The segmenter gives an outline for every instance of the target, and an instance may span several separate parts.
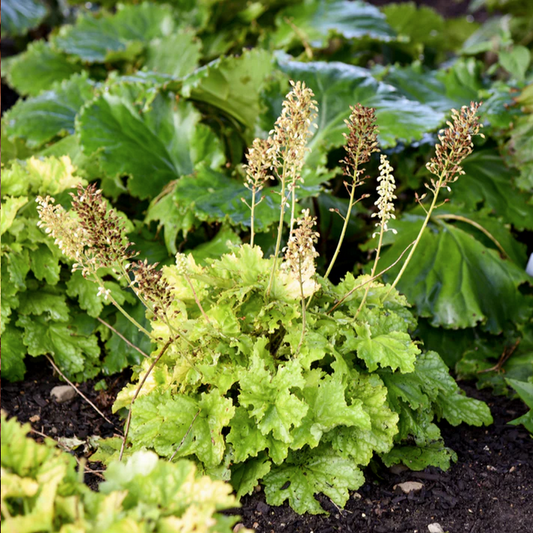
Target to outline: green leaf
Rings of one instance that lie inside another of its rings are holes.
[[[343,507],[349,498],[349,490],[357,490],[364,482],[363,474],[354,464],[352,460],[343,456],[325,445],[318,448],[303,452],[293,452],[282,466],[274,467],[264,478],[266,501],[272,505],[281,505],[287,498],[291,506],[297,513],[302,514],[308,512],[312,514],[321,514],[325,512],[313,495],[322,493],[329,497],[336,505]]]
[[[16,36],[23,35],[40,24],[47,15],[47,9],[40,0],[4,0],[2,3],[2,36]]]
[[[529,49],[524,46],[519,45],[515,45],[509,50],[500,50],[498,57],[501,66],[511,74],[517,81],[522,82],[524,81],[526,72],[531,61],[531,53]]]
[[[61,291],[53,287],[46,286],[41,287],[37,290],[28,290],[20,293],[19,297],[20,303],[18,309],[19,314],[26,315],[44,315],[44,318],[55,321],[65,322],[69,320],[69,309],[66,300],[65,294]]]
[[[382,147],[394,146],[399,139],[408,142],[420,139],[425,132],[433,131],[443,122],[443,115],[428,106],[415,101],[409,100],[389,85],[376,81],[368,70],[343,63],[310,62],[306,63],[292,61],[287,57],[280,57],[278,61],[280,69],[292,79],[303,81],[314,91],[319,110],[318,129],[310,143],[310,147],[319,153],[344,144],[343,134],[347,131],[344,121],[349,117],[349,106],[356,103],[375,108],[377,121],[379,128],[379,140]],[[277,108],[273,115],[279,114]]]
[[[49,91],[45,91],[37,96],[18,101],[13,108],[6,113],[4,119],[4,125],[7,136],[25,140],[29,147],[38,147],[60,135],[74,133],[74,124],[75,118],[82,105],[93,96],[94,82],[90,81],[84,72],[80,75],[75,75]]]
[[[30,252],[30,267],[38,280],[45,280],[50,285],[54,285],[58,283],[60,278],[61,266],[59,262],[60,253],[54,252],[46,245],[41,244],[35,249]]]
[[[412,341],[410,335],[404,332],[394,331],[380,335],[374,335],[368,324],[354,326],[358,336],[354,343],[359,358],[364,360],[370,372],[375,370],[379,367],[389,367],[393,370],[399,368],[401,372],[412,372],[414,369],[414,363],[420,351]]]
[[[506,382],[517,392],[520,397],[529,408],[533,410],[533,383],[531,382],[517,381],[519,380],[506,378]]]
[[[170,35],[175,28],[175,24],[170,6],[160,5],[146,2],[139,5],[129,6],[119,5],[118,11],[114,16],[103,12],[99,18],[92,15],[81,16],[73,26],[63,26],[60,30],[59,35],[54,38],[54,45],[66,53],[74,55],[87,62],[105,62],[123,60],[132,60],[141,52],[146,44],[153,39]]]
[[[528,229],[533,229],[533,206],[529,202],[529,195],[516,190],[513,185],[513,177],[517,174],[512,170],[507,168],[502,159],[498,154],[491,151],[477,151],[468,158],[463,165],[465,173],[452,187],[454,202],[462,202],[474,211],[484,207],[490,208],[495,215],[510,223],[519,230]]]
[[[1,74],[5,75],[10,86],[23,96],[36,96],[44,90],[51,90],[54,84],[67,79],[82,70],[81,65],[72,61],[64,54],[52,49],[44,40],[31,42],[26,51],[11,60],[6,72]]]
[[[186,78],[183,83],[182,94],[186,97],[213,105],[237,120],[252,130],[260,111],[260,94],[263,83],[272,70],[271,57],[268,52],[258,49],[246,50],[238,57],[228,57],[220,58],[200,68]]]
[[[79,335],[76,329],[65,323],[52,322],[47,320],[42,316],[28,315],[21,315],[18,319],[16,325],[24,329],[23,341],[27,348],[29,355],[36,356],[48,354],[52,356],[56,363],[67,376],[76,380],[82,377],[86,379],[95,375],[98,371],[93,366],[100,353],[97,339],[94,335],[86,336]]]
[[[412,259],[398,284],[398,288],[417,306],[419,316],[431,318],[430,325],[451,328],[467,328],[482,323],[484,329],[492,333],[500,333],[510,323],[522,323],[530,312],[530,305],[527,297],[521,294],[517,287],[528,280],[523,270],[510,261],[501,259],[496,251],[485,246],[468,233],[440,219],[437,227],[431,223],[424,233]],[[385,268],[392,264],[417,236],[423,220],[422,216],[407,214],[393,226],[399,231],[395,237],[387,236],[394,243],[381,255],[380,268]],[[401,263],[383,275],[388,280],[395,279]]]
[[[120,371],[128,366],[135,364],[140,364],[142,357],[140,353],[121,339],[114,332],[105,345],[107,352],[103,365],[104,369],[111,375]],[[121,313],[117,313],[115,322],[112,326],[129,340],[133,346],[136,346],[148,355],[151,351],[151,343],[149,338]],[[149,330],[150,324],[146,316],[146,311],[144,305],[140,302],[135,305],[124,304],[124,309],[140,324],[144,327]]]
[[[96,318],[101,314],[105,303],[103,296],[98,296],[99,285],[95,282],[84,278],[79,270],[73,272],[67,284],[67,294],[72,298],[77,298],[82,309],[86,310],[89,315]],[[105,288],[111,292],[111,296],[122,306],[126,300],[131,303],[136,301],[135,297],[122,289],[118,283],[111,281],[106,281],[104,284]]]
[[[220,259],[224,254],[231,253],[235,247],[242,243],[240,238],[229,226],[223,226],[214,238],[208,242],[200,244],[191,251],[196,263],[204,266],[213,259]]]
[[[181,179],[177,182],[174,193],[174,201],[183,219],[193,221],[193,216],[201,221],[214,222],[230,221],[233,226],[249,227],[250,223],[250,209],[240,198],[246,199],[250,203],[250,191],[240,182],[210,168],[205,163],[200,165],[194,176],[188,176]],[[274,193],[267,189],[264,193],[265,199],[255,208],[255,231],[264,231],[279,219],[279,199]]]
[[[144,66],[149,70],[170,75],[174,78],[182,78],[191,73],[197,68],[200,57],[201,44],[191,32],[175,32],[162,38],[155,39],[150,42],[147,49],[147,58]]]
[[[24,378],[26,367],[24,363],[24,358],[26,354],[26,348],[22,340],[22,331],[8,324],[2,334],[2,378],[11,381],[19,381]]]
[[[243,495],[251,494],[260,481],[271,469],[271,463],[265,454],[254,459],[250,459],[244,463],[232,466],[231,481],[232,485],[237,494],[237,498],[240,499]]]
[[[457,454],[452,450],[444,446],[442,442],[436,442],[425,446],[396,446],[388,453],[380,457],[388,468],[393,465],[401,463],[408,467],[410,470],[417,471],[423,470],[429,466],[435,466],[445,471],[449,469],[451,461],[457,462]]]
[[[204,125],[199,124],[200,115],[190,103],[183,100],[176,102],[172,95],[158,94],[148,110],[140,112],[128,98],[104,94],[85,107],[79,117],[78,126],[82,149],[88,153],[99,152],[102,169],[111,177],[129,174],[128,187],[132,195],[142,198],[155,197],[168,182],[182,175],[191,174],[197,164],[203,161],[216,168],[223,163],[224,157],[220,142],[214,133]]]
[[[276,16],[276,23],[277,29],[272,38],[276,48],[284,48],[299,44],[303,39],[314,48],[326,48],[331,37],[339,35],[347,39],[358,39],[362,37],[368,37],[381,41],[390,41],[396,34],[386,21],[384,16],[376,7],[358,0],[350,2],[345,0],[307,0],[301,4],[284,9]]]
[[[456,426],[462,423],[478,426],[492,424],[493,420],[488,406],[483,402],[466,396],[461,394],[456,394],[450,395],[439,393],[437,403],[439,412],[442,408],[442,417],[446,419],[451,425]]]

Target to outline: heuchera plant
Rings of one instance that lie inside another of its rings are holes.
[[[317,110],[312,91],[303,84],[294,82],[268,140],[255,140],[245,168],[252,199],[246,201],[252,213],[261,200],[261,190],[271,178],[279,182],[280,212],[276,249],[273,257],[264,257],[262,250],[251,241],[205,266],[198,266],[191,255],[177,254],[175,266],[159,269],[135,260],[119,219],[107,208],[96,188],[80,188],[74,198],[74,217],[48,199],[39,199],[41,219],[66,253],[76,260],[74,267],[100,285],[102,297],[114,300],[97,275],[103,265],[122,278],[145,304],[152,323],[150,335],[157,348],[136,371],[137,380],[119,393],[114,409],[128,408],[124,439],[107,440],[99,452],[99,458],[128,455],[146,448],[171,461],[181,457],[193,457],[206,474],[230,480],[240,498],[262,482],[268,502],[277,506],[287,500],[297,512],[323,513],[315,494],[324,493],[339,507],[346,503],[349,493],[364,484],[362,470],[376,454],[387,465],[402,462],[414,470],[433,464],[445,469],[456,455],[445,447],[434,420],[444,418],[454,425],[464,422],[477,425],[492,423],[489,407],[462,394],[437,352],[424,353],[410,335],[417,325],[405,298],[392,287],[379,283],[377,268],[383,236],[394,213],[394,172],[384,154],[381,158],[376,217],[379,241],[372,275],[355,277],[349,272],[337,286],[325,277],[316,274],[314,219],[306,209],[298,215],[297,193]],[[435,196],[428,213],[435,207],[439,188],[450,185],[460,173],[460,162],[472,151],[472,136],[479,133],[475,104],[455,112],[437,148],[437,156],[429,164],[437,179],[428,186]],[[351,208],[356,201],[355,190],[362,181],[365,164],[378,149],[374,110],[357,105],[350,114],[344,163]],[[287,245],[281,249],[285,221],[289,226]],[[348,228],[349,208],[337,252]]]

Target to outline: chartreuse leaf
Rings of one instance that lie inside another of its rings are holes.
[[[97,338],[93,335],[89,336],[80,335],[74,327],[70,327],[68,323],[49,321],[41,315],[20,315],[15,325],[24,329],[23,340],[29,355],[36,356],[50,354],[67,376],[75,379],[82,377],[86,379],[95,375],[98,371],[94,366],[99,357],[100,351]]]
[[[263,83],[272,70],[271,56],[267,51],[256,49],[246,50],[238,57],[226,57],[220,58],[198,69],[185,79],[183,84],[182,93],[186,97],[213,105],[242,123],[248,128],[253,129],[260,110],[260,95]]]
[[[428,106],[406,98],[391,86],[375,80],[368,70],[343,63],[310,62],[306,63],[294,61],[287,57],[279,56],[278,61],[279,68],[292,79],[303,81],[313,90],[320,112],[318,119],[318,129],[310,143],[311,148],[318,148],[317,152],[344,145],[345,121],[349,114],[349,106],[356,102],[376,109],[377,122],[379,126],[379,139],[382,147],[394,146],[400,140],[410,142],[421,138],[424,133],[436,129],[444,118],[443,114],[432,109]],[[279,110],[276,108],[273,115],[277,116]]]
[[[388,333],[379,335],[374,335],[371,328],[368,324],[355,325],[357,337],[353,343],[357,351],[358,358],[364,360],[370,372],[380,367],[389,367],[393,370],[399,368],[401,372],[412,372],[414,369],[414,364],[416,357],[420,352],[408,333],[396,331],[391,331]]]
[[[180,395],[172,398],[169,393],[160,394],[156,393],[140,397],[135,403],[131,429],[132,442],[137,449],[144,446],[155,449],[160,456],[169,457],[177,450],[177,457],[183,457],[194,453],[206,466],[216,466],[222,461],[225,449],[225,440],[222,434],[222,428],[228,424],[235,412],[232,401],[221,396],[219,391],[216,389],[209,393],[204,393],[197,399]]]
[[[69,78],[73,75],[80,72],[82,68],[80,64],[70,59],[64,54],[55,50],[44,41],[40,40],[29,44],[25,52],[16,56],[10,61],[6,72],[1,73],[6,77],[10,86],[23,96],[36,96],[44,90],[51,90],[53,85]]]
[[[37,26],[43,21],[47,14],[47,9],[41,0],[5,0],[2,3],[2,36],[14,36],[23,35],[33,28]]]
[[[264,436],[271,432],[276,439],[287,443],[291,442],[290,430],[293,426],[298,428],[308,409],[307,404],[290,391],[294,388],[302,388],[305,384],[300,365],[295,360],[279,367],[277,373],[274,375],[264,367],[264,362],[257,351],[252,358],[250,368],[242,372],[239,379],[240,387],[239,401],[242,406],[250,409],[250,416],[255,418],[258,428]],[[266,343],[266,339],[258,339],[262,350]]]
[[[530,409],[526,414],[510,422],[511,424],[515,425],[522,424],[527,430],[533,434],[533,380],[530,378],[529,382],[521,381],[514,379],[506,378],[506,382],[517,392],[519,396]]]
[[[272,505],[281,505],[286,499],[295,511],[301,514],[308,512],[312,514],[321,514],[325,512],[313,495],[322,493],[329,497],[336,505],[343,507],[350,496],[348,490],[357,490],[364,482],[364,476],[351,459],[340,454],[327,445],[320,445],[317,449],[306,451],[292,452],[282,466],[274,466],[264,479],[265,493],[267,502]]]
[[[375,452],[380,453],[386,453],[392,448],[394,436],[398,433],[398,414],[389,408],[387,402],[387,390],[379,376],[362,374],[354,378],[347,392],[347,396],[352,403],[362,402],[363,409],[368,414],[370,421],[370,428],[363,425],[348,427],[337,427],[324,438],[330,442],[334,449],[344,456],[349,456],[355,464],[367,466]]]
[[[508,322],[518,323],[523,322],[530,312],[528,298],[520,293],[518,286],[528,280],[523,270],[510,261],[501,259],[496,250],[488,248],[469,234],[450,223],[439,220],[437,225],[430,224],[429,230],[425,231],[411,261],[397,286],[417,307],[419,316],[431,318],[431,325],[452,328],[472,327],[479,323],[483,323],[483,328],[492,333],[500,333]],[[399,231],[395,237],[387,236],[388,242],[394,242],[381,256],[380,262],[383,269],[391,265],[416,238],[423,221],[423,216],[407,214],[393,226]],[[387,281],[395,278],[402,262],[383,275]]]
[[[91,15],[81,16],[73,26],[63,26],[60,30],[59,35],[54,38],[54,45],[59,49],[69,54],[74,55],[87,62],[105,62],[123,60],[133,60],[143,49],[150,40],[170,35],[175,30],[175,24],[170,6],[160,5],[147,2],[135,6],[119,5],[118,12],[114,15],[103,13],[98,17]]]
[[[82,105],[93,96],[95,83],[88,79],[86,73],[74,76],[51,89],[31,98],[20,100],[5,114],[3,127],[7,136],[24,140],[29,148],[34,148],[38,147],[60,135],[74,133],[74,124],[75,118]]]
[[[371,422],[369,414],[364,408],[362,400],[356,400],[349,406],[346,401],[345,394],[346,385],[337,375],[320,378],[320,372],[313,371],[308,374],[306,385],[303,390],[303,395],[309,407],[308,411],[300,426],[292,430],[293,440],[290,449],[300,449],[307,443],[312,449],[319,444],[323,434],[338,426],[356,426],[366,430],[371,430]]]
[[[3,350],[2,365],[2,378],[11,381],[18,381],[24,378],[26,367],[24,363],[24,358],[26,354],[26,347],[22,340],[22,331],[8,324],[2,334],[2,346]],[[2,317],[2,322],[4,326],[4,317]]]
[[[199,124],[200,116],[191,103],[181,100],[177,102],[171,94],[157,94],[149,109],[140,114],[129,97],[104,94],[85,107],[81,113],[78,122],[78,127],[82,149],[87,153],[100,153],[101,168],[111,177],[129,174],[128,187],[132,195],[142,198],[155,197],[167,183],[183,175],[191,174],[198,163],[205,160],[207,165],[217,168],[224,162],[224,156],[220,141],[207,126]]]
[[[3,235],[11,226],[16,216],[18,211],[28,202],[28,198],[23,196],[16,197],[2,196],[2,203],[0,223],[0,235]]]
[[[389,41],[395,36],[395,32],[387,23],[383,14],[376,7],[358,0],[353,2],[342,0],[307,0],[302,4],[284,9],[276,16],[276,23],[277,29],[272,38],[277,48],[284,48],[300,43],[303,37],[313,48],[325,48],[331,37],[339,35],[349,39],[368,37],[382,41]]]

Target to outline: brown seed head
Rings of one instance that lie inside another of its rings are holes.
[[[359,169],[361,165],[367,163],[370,159],[372,153],[379,151],[377,138],[378,130],[376,123],[375,110],[371,108],[364,107],[358,103],[351,109],[350,117],[345,122],[349,130],[349,134],[343,134],[346,140],[345,148],[346,152],[346,157],[341,161],[345,166],[344,171],[345,175],[354,176],[355,181],[358,181],[359,175],[364,171]]]
[[[440,144],[436,145],[436,155],[427,163],[426,167],[430,172],[438,177],[444,187],[449,187],[449,184],[455,182],[464,172],[460,164],[473,150],[472,136],[479,135],[483,136],[479,131],[482,126],[479,122],[479,118],[477,112],[482,103],[477,103],[471,102],[470,106],[463,106],[460,111],[452,109],[452,122],[448,121],[447,124],[448,128],[440,132],[439,137]],[[436,186],[435,181],[432,180],[431,186],[427,185],[430,190],[435,190]]]

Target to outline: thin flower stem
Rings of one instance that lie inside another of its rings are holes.
[[[384,298],[384,302],[386,300],[401,278],[415,252],[418,245],[426,227],[430,219],[437,200],[445,174],[443,171],[435,188],[433,195],[433,199],[424,221],[415,241],[413,246],[400,271],[393,282]]]
[[[193,425],[201,411],[201,409],[198,409],[187,431],[169,460],[170,463],[174,458],[183,445],[190,432],[192,429]]]
[[[193,293],[195,301],[201,312],[201,313],[207,322],[208,324],[212,325],[210,320],[203,308],[199,299],[192,283],[189,277],[185,271],[183,274],[187,282]]]
[[[299,281],[301,294],[302,316],[302,330],[301,335],[297,349],[296,354],[297,356],[299,353],[305,337],[306,327],[306,304],[303,287],[302,272],[302,266],[301,255],[299,258]]]
[[[382,222],[380,226],[380,231],[378,244],[376,252],[376,255],[373,267],[371,273],[371,278],[374,278],[378,262],[379,262],[384,232],[384,223]],[[358,308],[354,317],[354,321],[357,318],[366,301],[371,284],[369,282],[365,288],[365,292],[362,300]]]
[[[57,372],[75,391],[79,395],[105,420],[118,430],[113,422],[103,414],[103,412],[98,409],[99,408],[73,384],[56,365],[49,355],[45,354],[45,356],[48,360],[52,366]]]
[[[148,337],[152,337],[151,333],[142,326],[121,306],[106,289],[105,286],[98,275],[94,271],[93,273],[94,277],[97,284],[101,287],[104,292],[106,296],[115,307],[140,331],[147,335]]]
[[[131,342],[123,335],[116,329],[108,323],[99,317],[96,319],[108,328],[120,338],[129,346],[141,354],[144,358],[149,358],[149,356],[138,347]]]
[[[284,160],[282,173],[281,178],[281,190],[280,197],[281,195],[280,215],[276,245],[274,256],[273,264],[266,293],[267,300],[270,296],[273,282],[277,264],[277,259],[279,252],[281,244],[281,239],[283,231],[284,214],[286,201],[285,195],[286,185],[286,160],[287,151],[286,149]]]
[[[251,215],[251,231],[250,246],[252,247],[254,246],[255,228],[254,223],[255,225],[255,220],[254,215],[256,203],[255,200],[256,192],[256,188],[254,184],[252,187],[252,194]]]
[[[130,406],[125,426],[125,429],[122,441],[122,443],[119,455],[119,461],[122,461],[123,456],[125,449],[129,432],[131,422],[133,405],[137,398],[148,377],[155,366],[165,353],[171,344],[175,341],[177,337],[168,339],[168,340],[165,344],[156,358],[152,363],[146,373],[143,377],[139,385],[136,390],[134,395],[130,403]]]
[[[345,236],[351,213],[353,206],[356,202],[354,200],[356,186],[357,182],[359,159],[359,153],[355,160],[354,167],[353,180],[348,209],[344,218],[344,222],[340,237],[333,257],[327,270],[324,276],[324,279],[328,279],[329,276],[338,256]]]
[[[294,180],[291,185],[291,189],[290,193],[291,197],[291,217],[290,222],[289,235],[291,235],[294,227],[295,217],[296,194],[296,183]]]
[[[409,244],[396,261],[373,277],[370,278],[357,286],[353,288],[334,305],[326,314],[330,314],[337,308],[349,297],[357,290],[363,287],[382,276],[386,272],[394,267],[401,260],[404,255],[415,243],[414,241]]]

